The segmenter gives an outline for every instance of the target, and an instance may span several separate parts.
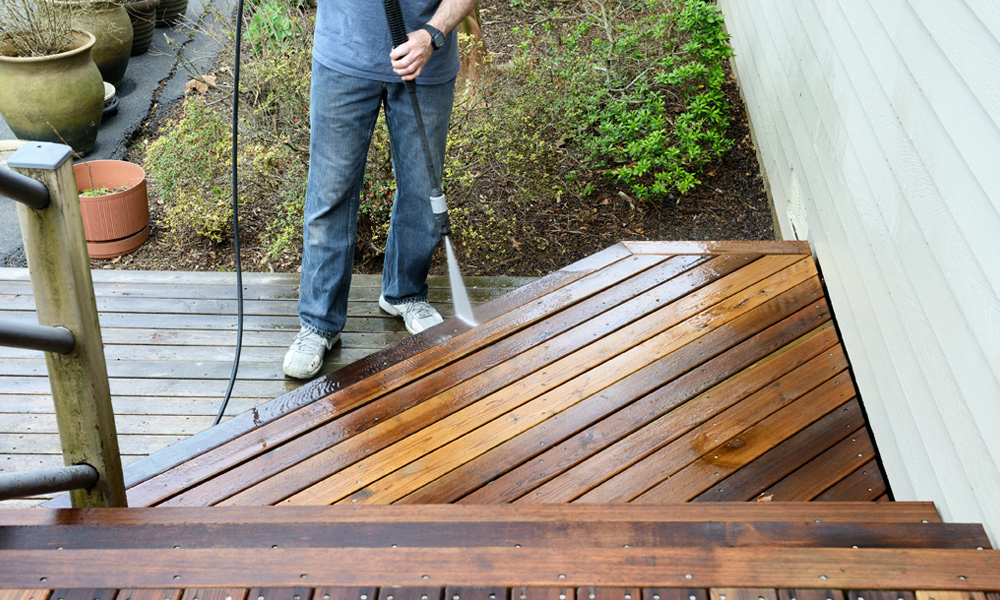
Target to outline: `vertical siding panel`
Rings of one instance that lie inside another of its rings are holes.
[[[936,460],[931,463],[948,490],[951,497],[967,496],[960,503],[970,509],[988,507],[994,504],[989,495],[996,479],[995,468],[988,459],[988,447],[982,438],[971,438],[967,434],[977,431],[977,422],[970,415],[961,397],[954,392],[957,388],[953,373],[946,370],[946,359],[933,339],[927,339],[928,315],[934,315],[933,321],[936,325],[944,317],[935,311],[909,311],[911,307],[901,302],[901,286],[926,278],[928,274],[919,272],[934,264],[935,256],[918,240],[896,239],[896,245],[909,254],[903,264],[909,273],[908,280],[891,278],[893,294],[884,298],[892,301],[906,318],[906,332],[912,341],[921,367],[930,372],[930,389],[918,388],[911,391],[907,401],[920,416],[918,424],[926,442],[937,450],[950,438],[952,456],[946,457],[936,452],[932,455]],[[900,167],[900,157],[911,153],[909,142],[894,129],[897,121],[891,114],[879,114],[889,108],[872,102],[873,98],[865,93],[865,112],[874,116],[871,121],[876,130],[882,129],[873,143],[858,145],[863,150],[875,150],[879,142],[894,141],[888,148],[883,147],[895,170],[903,170],[901,182],[912,195],[914,190],[925,193],[931,185],[912,185],[912,179],[926,178],[926,174],[910,171],[913,163],[904,159]],[[879,78],[862,77],[857,73],[868,65],[855,55],[854,68],[849,72],[855,82],[875,84]],[[920,289],[918,298],[924,303],[928,294],[939,293],[948,286],[939,279]],[[971,480],[956,481],[950,470],[962,470],[970,466]],[[859,40],[878,39],[876,30],[857,31]],[[862,11],[855,4],[849,18],[856,24]],[[955,333],[968,335],[968,329],[960,319]],[[873,156],[867,161],[862,153],[862,164],[868,165],[879,157]],[[898,222],[900,226],[913,227],[912,219]],[[952,510],[947,502],[942,502],[943,512],[948,513]],[[972,495],[973,480],[980,494]],[[987,479],[981,480],[976,476],[986,473]],[[876,55],[884,58],[888,53],[883,52]],[[942,422],[948,429],[939,429]],[[953,311],[944,316],[954,316]]]
[[[998,263],[997,198],[987,191],[1000,184],[993,169],[984,170],[979,150],[1000,144],[994,117],[996,98],[976,100],[997,85],[991,65],[1000,52],[994,28],[996,9],[976,0],[943,4],[956,23],[926,23],[947,16],[927,0],[847,2],[772,0],[763,5],[749,0],[721,0],[737,54],[735,62],[783,233],[790,231],[789,202],[798,193],[805,199],[810,239],[819,258],[896,497],[934,499],[947,517],[984,521],[995,541],[1000,531],[999,445],[993,432],[1000,428],[1000,374],[994,330],[1000,320]],[[985,44],[981,60],[971,67],[953,64],[975,58],[968,50]],[[966,94],[958,103],[942,103],[955,86]],[[939,39],[954,35],[957,26],[972,40]],[[970,26],[971,13],[991,15]],[[926,93],[939,80],[951,83]]]
[[[823,134],[818,137],[819,155],[838,159],[829,163],[821,161],[804,169],[811,177],[823,177],[821,189],[830,192],[814,199],[817,205],[830,207],[836,216],[815,232],[817,236],[831,237],[838,224],[845,233],[846,242],[832,245],[840,257],[852,256],[860,262],[859,273],[862,277],[846,289],[864,289],[860,303],[872,302],[872,310],[863,319],[865,332],[879,332],[882,336],[868,335],[865,340],[881,342],[881,348],[873,354],[881,361],[888,359],[892,364],[877,381],[882,382],[888,372],[896,376],[897,392],[887,398],[907,398],[926,389],[927,381],[914,359],[905,324],[891,305],[879,302],[879,298],[895,294],[896,300],[916,304],[915,294],[907,287],[889,289],[887,282],[901,279],[902,267],[891,242],[912,234],[906,220],[896,215],[887,222],[874,199],[878,196],[900,195],[898,185],[875,150],[875,135],[859,95],[872,96],[871,88],[853,86],[849,72],[836,61],[827,78],[810,79],[821,89],[830,90],[829,80],[838,81],[838,98],[824,102],[825,113],[833,125],[824,124]],[[914,418],[907,403],[888,406],[892,418],[884,422],[895,423],[904,452],[912,456],[922,454],[921,464],[932,464],[953,458],[947,454],[928,453],[913,432],[940,437],[937,418],[922,422]],[[853,34],[842,17],[827,3],[827,12],[813,20],[821,26],[810,30],[809,39],[853,40]],[[935,472],[945,474],[941,482],[925,473],[921,481],[923,486],[942,488],[966,484],[960,469],[953,465],[944,465]],[[800,105],[815,97],[811,89],[806,89],[798,99]],[[839,130],[845,123],[853,136],[828,134],[830,130]],[[823,143],[835,137],[841,140],[837,148]],[[862,150],[860,164],[856,157],[860,152],[854,141],[859,138],[866,142],[859,145]],[[799,12],[807,12],[811,5],[804,3],[796,7]],[[792,131],[804,131],[804,124],[796,124]],[[843,199],[854,199],[858,205],[852,205]]]

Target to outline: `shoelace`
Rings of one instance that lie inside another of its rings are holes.
[[[300,349],[310,353],[314,353],[319,350],[320,346],[325,348],[325,343],[321,337],[304,330],[301,330],[296,336],[294,343]]]
[[[414,302],[408,304],[404,312],[412,316],[412,318],[419,319],[429,318],[434,316],[431,306],[425,302]]]

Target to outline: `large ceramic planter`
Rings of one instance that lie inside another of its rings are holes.
[[[140,0],[124,5],[131,20],[133,29],[133,39],[131,52],[132,56],[140,55],[149,50],[154,34],[156,15],[156,10],[159,5],[159,0]]]
[[[188,6],[188,0],[161,0],[156,14],[156,26],[161,27],[168,27],[177,23],[185,16]]]
[[[149,237],[149,216],[147,187],[144,170],[137,165],[123,161],[99,160],[73,165],[79,193],[92,189],[124,187],[126,189],[98,196],[80,196],[80,206],[89,257],[98,259],[113,258],[133,251],[140,247]]]
[[[4,52],[4,46],[0,43],[0,114],[19,139],[69,144],[80,156],[88,153],[94,146],[102,116],[104,89],[101,75],[90,54],[96,38],[90,33],[77,30],[75,39],[64,52],[44,57],[13,57]]]
[[[114,0],[53,0],[54,4],[72,12],[72,20],[74,28],[90,32],[95,36],[96,42],[91,52],[92,58],[99,68],[104,80],[120,89],[131,54],[133,35],[131,20],[122,2]]]

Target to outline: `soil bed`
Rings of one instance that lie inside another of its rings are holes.
[[[493,210],[496,223],[516,223],[502,249],[494,256],[477,256],[459,251],[459,259],[464,275],[500,275],[541,276],[624,240],[761,240],[774,238],[771,210],[762,181],[743,106],[732,72],[727,72],[725,91],[730,107],[730,137],[736,142],[721,158],[707,166],[696,189],[662,202],[639,202],[629,196],[627,187],[602,179],[593,193],[584,197],[563,197],[557,202],[536,203],[513,200],[502,182],[478,180],[475,192]],[[218,244],[201,238],[179,243],[168,243],[161,224],[162,210],[155,203],[151,207],[151,236],[144,246],[132,254],[112,260],[93,260],[93,268],[156,270],[232,270],[235,264],[232,243]],[[489,52],[501,56],[515,46],[512,29],[532,17],[528,12],[511,7],[506,0],[481,1],[482,28]],[[298,271],[301,255],[293,252],[275,260],[247,243],[242,248],[242,267],[249,271]],[[381,269],[381,257],[358,253],[354,264],[357,273],[379,273]],[[432,270],[433,274],[446,274],[443,248],[439,248]],[[143,146],[141,142],[130,150],[127,159],[141,164]],[[253,231],[253,215],[241,215],[241,227]],[[154,136],[158,123],[148,123],[146,139]]]

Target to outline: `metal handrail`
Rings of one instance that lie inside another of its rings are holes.
[[[0,168],[0,192],[14,200],[22,203],[37,210],[47,208],[51,202],[49,190],[43,183],[5,168]]]
[[[42,469],[26,472],[0,474],[0,501],[63,492],[80,489],[90,489],[99,481],[99,472],[92,466],[84,464],[56,468]]]
[[[4,345],[63,354],[58,360],[46,360],[65,463],[67,467],[0,475],[0,500],[69,490],[73,507],[123,506],[127,504],[105,361],[72,162],[72,150],[68,146],[41,142],[26,142],[6,161],[11,170],[0,167],[0,192],[21,203],[18,208],[39,325],[0,320],[0,345]]]
[[[67,354],[71,353],[76,348],[76,340],[73,332],[64,327],[55,327],[21,323],[4,319],[0,321],[0,346]]]

